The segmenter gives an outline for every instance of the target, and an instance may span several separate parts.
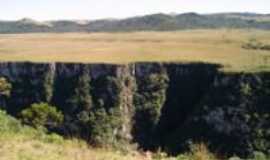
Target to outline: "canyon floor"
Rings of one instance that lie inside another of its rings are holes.
[[[215,63],[224,65],[224,71],[230,71],[251,72],[266,71],[270,71],[270,50],[248,49],[242,47],[250,41],[257,41],[255,42],[270,45],[270,31],[246,29],[237,30],[229,29],[214,29],[210,30],[190,30],[167,32],[137,32],[115,33],[72,33],[14,34],[0,34],[0,61],[20,61],[43,62],[64,62],[97,63],[119,63],[142,62],[150,62],[154,61],[167,62],[198,62]]]

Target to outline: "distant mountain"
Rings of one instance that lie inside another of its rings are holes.
[[[140,31],[144,30],[155,31],[169,31],[186,29],[227,28],[247,28],[266,29],[270,29],[270,14],[242,13],[227,13],[207,14],[187,13],[182,14],[155,14],[143,16],[124,19],[107,19],[92,21],[70,21],[66,20],[58,21],[52,21],[40,22],[30,19],[25,18],[21,20],[17,21],[0,21],[0,33],[20,33],[43,32],[108,32],[131,31]]]

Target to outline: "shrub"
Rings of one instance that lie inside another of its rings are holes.
[[[37,104],[33,104],[28,108],[27,108],[21,112],[20,116],[22,120],[23,123],[33,126],[37,128],[42,127],[53,128],[59,126],[63,121],[63,116],[61,112],[57,111],[56,107],[50,105],[45,103],[41,103]]]

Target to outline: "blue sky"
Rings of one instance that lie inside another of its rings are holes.
[[[89,20],[104,18],[124,18],[132,16],[149,14],[161,12],[168,13],[176,12],[174,13],[193,12],[204,13],[227,12],[247,12],[270,13],[270,0],[2,0],[0,3],[0,20],[17,20],[25,17],[40,20],[74,19],[91,19]]]

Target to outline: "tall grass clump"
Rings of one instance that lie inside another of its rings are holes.
[[[198,143],[196,144],[192,144],[190,147],[190,151],[184,154],[181,154],[177,156],[175,160],[220,160],[214,153],[210,152],[207,146],[203,143]],[[222,160],[224,160],[223,158]]]

